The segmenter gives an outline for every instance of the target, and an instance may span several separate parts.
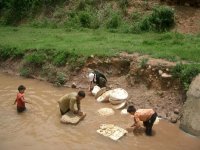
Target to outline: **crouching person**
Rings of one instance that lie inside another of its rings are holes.
[[[131,106],[128,107],[127,112],[131,114],[134,118],[134,123],[131,127],[127,128],[128,131],[132,130],[132,131],[140,127],[139,121],[143,121],[143,124],[146,129],[145,130],[146,135],[151,136],[152,134],[152,127],[156,119],[157,115],[157,113],[152,109],[138,109],[137,111],[135,107],[131,105]]]
[[[89,73],[88,77],[90,82],[89,89],[89,91],[92,91],[93,87],[96,85],[100,87],[101,88],[106,87],[107,80],[105,76],[105,75],[100,72],[95,70],[95,71]]]
[[[67,94],[60,98],[58,102],[60,110],[61,115],[63,115],[69,111],[70,111],[75,114],[79,114],[77,115],[82,116],[83,114],[83,112],[81,112],[81,101],[84,97],[85,99],[85,93],[84,91],[80,91],[77,93],[78,92],[74,92]],[[77,109],[74,108],[75,103],[77,105]]]

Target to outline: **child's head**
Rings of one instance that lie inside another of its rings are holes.
[[[84,98],[85,96],[85,92],[83,91],[79,91],[78,94],[78,99],[80,100]]]
[[[128,105],[127,112],[133,115],[135,114],[136,110],[136,108],[132,105],[130,105],[129,107]]]
[[[21,85],[18,87],[18,91],[21,93],[25,93],[24,92],[26,89],[27,88],[23,85]]]

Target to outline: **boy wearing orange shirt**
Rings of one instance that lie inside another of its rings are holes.
[[[25,103],[31,103],[26,101],[25,101],[24,97],[24,93],[26,89],[26,87],[22,85],[21,84],[18,88],[19,93],[17,95],[16,99],[14,103],[15,105],[17,102],[17,109],[18,113],[20,113],[26,110]]]
[[[129,128],[128,129],[128,130],[132,129],[133,130],[139,128],[140,126],[139,122],[142,121],[143,121],[143,124],[146,129],[145,131],[146,135],[151,136],[152,134],[152,127],[156,119],[157,115],[157,113],[152,109],[138,109],[137,111],[135,107],[131,105],[131,106],[128,107],[127,112],[131,114],[134,118],[134,124]]]

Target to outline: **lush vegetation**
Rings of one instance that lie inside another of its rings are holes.
[[[177,33],[168,32],[164,33],[152,33],[134,34],[114,33],[110,33],[103,30],[94,30],[84,29],[80,30],[56,29],[40,28],[18,27],[0,27],[0,44],[1,52],[0,54],[1,58],[6,59],[12,55],[14,57],[22,57],[27,51],[31,49],[40,50],[40,54],[43,50],[44,51],[41,55],[42,59],[37,61],[41,63],[46,58],[44,53],[48,53],[54,58],[53,62],[57,65],[61,65],[65,63],[57,61],[62,58],[62,60],[69,58],[70,52],[73,55],[81,55],[85,56],[96,55],[101,55],[105,56],[114,55],[120,52],[125,51],[130,53],[137,52],[145,54],[149,54],[157,58],[164,58],[168,60],[173,61],[186,60],[190,62],[200,62],[199,52],[200,52],[200,35],[184,35]],[[55,54],[51,54],[52,52],[48,51],[50,48],[53,52]],[[35,57],[33,52],[32,56],[33,55]]]
[[[70,63],[70,70],[75,70],[83,65],[86,58],[91,55],[106,56],[116,55],[120,52],[125,51],[129,53],[137,52],[143,54],[148,54],[157,58],[163,58],[172,61],[180,61],[185,60],[195,65],[178,65],[173,69],[174,76],[179,77],[186,89],[194,76],[200,72],[198,63],[200,63],[200,35],[185,35],[177,33],[168,32],[175,24],[174,11],[171,7],[165,6],[150,6],[147,0],[141,1],[141,7],[140,11],[136,9],[133,11],[129,12],[130,0],[0,0],[0,61],[4,61],[8,59],[22,59],[24,66],[20,71],[21,75],[29,77],[33,73],[37,72],[37,68],[41,68],[43,76],[48,76],[49,80],[62,84],[68,79],[64,72],[57,72],[55,67],[63,67]],[[148,60],[142,60],[140,64],[142,68]],[[13,26],[17,27],[8,27],[7,25]]]
[[[154,6],[151,10],[146,13],[139,11],[135,11],[128,13],[129,0],[114,0],[117,6],[115,6],[108,0],[76,0],[72,1],[68,0],[19,0],[2,0],[1,4],[0,19],[0,24],[7,25],[17,25],[22,23],[20,22],[24,22],[28,25],[34,27],[43,27],[58,28],[62,27],[71,29],[72,28],[88,28],[93,29],[102,28],[107,29],[112,32],[137,33],[149,31],[164,31],[168,30],[173,27],[174,23],[174,12],[172,8],[165,6]],[[142,4],[147,7],[149,1],[144,1]]]
[[[189,86],[194,77],[198,75],[200,72],[200,64],[185,64],[179,63],[173,68],[172,72],[174,76],[174,77],[179,78],[180,78],[180,80],[184,88],[185,91],[186,89],[186,92],[189,88]]]

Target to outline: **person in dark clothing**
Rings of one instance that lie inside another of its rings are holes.
[[[127,112],[131,114],[134,118],[134,124],[129,128],[128,129],[128,130],[132,129],[133,130],[140,127],[139,121],[143,121],[143,124],[146,129],[145,131],[146,135],[151,136],[152,134],[152,128],[157,116],[157,113],[152,109],[140,109],[136,110],[134,106],[132,105],[128,107]]]
[[[95,84],[101,88],[106,87],[107,80],[105,76],[105,75],[100,72],[95,70],[96,71],[90,72],[88,77],[89,77],[90,84],[89,89],[91,91],[93,89],[94,85]]]

